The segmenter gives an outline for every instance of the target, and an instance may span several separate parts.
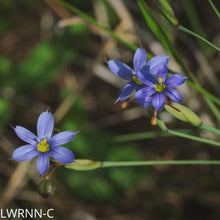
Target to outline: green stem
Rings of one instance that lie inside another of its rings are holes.
[[[208,131],[214,134],[219,135],[220,135],[220,130],[213,127],[207,124],[203,123],[200,128]]]
[[[188,139],[200,142],[205,143],[219,147],[220,147],[220,142],[218,142],[202,138],[194,136],[188,134],[182,133],[175,131],[169,129],[167,132],[176,136],[177,136]]]
[[[102,163],[102,167],[104,168],[109,167],[119,167],[136,166],[144,166],[161,165],[209,165],[220,164],[220,161],[216,160],[167,160],[163,161],[123,161],[115,162],[105,161]]]
[[[215,6],[211,0],[208,0],[211,6],[215,12],[219,19],[220,19],[220,13]]]
[[[176,28],[178,29],[195,37],[203,41],[214,48],[218,51],[220,51],[220,48],[210,42],[201,36],[197,34],[192,31],[181,25],[180,25]]]
[[[167,128],[165,124],[159,119],[157,119],[157,123],[163,132],[151,132],[135,133],[133,134],[116,136],[114,139],[114,141],[119,141],[119,142],[136,140],[145,139],[151,138],[158,137],[158,135],[163,136],[176,136],[192,140],[220,147],[220,142],[218,142],[211,140],[195,136],[185,133],[190,131],[182,129],[181,130],[175,131]],[[204,123],[203,123],[200,128],[208,131],[215,134],[220,135],[220,130],[217,129],[211,126]]]
[[[120,142],[129,141],[145,139],[155,138],[159,136],[166,137],[172,136],[174,135],[161,131],[154,131],[150,132],[146,132],[136,133],[124,135],[115,136],[113,139],[113,141]],[[187,133],[193,132],[192,131],[185,129],[180,129],[177,131]]]
[[[213,145],[217,147],[220,147],[220,142],[218,142],[202,138],[198,137],[188,134],[177,131],[172,130],[167,128],[165,124],[162,120],[158,119],[157,120],[157,124],[161,129],[163,131],[170,134],[180,137],[196,141],[208,144]],[[203,123],[200,128],[208,131],[212,133],[220,135],[220,131],[219,130],[204,123]]]

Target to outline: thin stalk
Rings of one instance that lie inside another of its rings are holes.
[[[210,42],[201,36],[197,34],[185,27],[181,25],[180,24],[177,28],[177,29],[182,31],[195,37],[201,40],[217,50],[218,51],[220,52],[220,48]]]
[[[208,0],[211,6],[215,12],[219,19],[220,19],[220,13],[211,0]]]
[[[211,140],[199,137],[186,133],[191,131],[184,129],[177,130],[175,131],[167,128],[165,124],[159,119],[157,119],[157,125],[161,128],[162,132],[149,132],[137,133],[125,135],[116,136],[114,139],[114,141],[118,141],[119,142],[136,140],[154,138],[160,136],[176,136],[191,140],[197,141],[199,142],[208,144],[213,145],[217,147],[220,147],[220,142],[218,142]],[[200,128],[204,130],[206,130],[214,134],[219,135],[220,135],[220,130],[217,129],[211,126],[204,123],[203,123]]]
[[[181,133],[177,131],[171,130],[169,129],[167,132],[176,136],[177,136],[188,139],[204,143],[216,146],[216,147],[220,147],[220,142],[218,142],[202,138],[190,135],[189,134]]]
[[[211,140],[206,139],[199,137],[184,133],[177,131],[172,130],[167,128],[164,122],[161,120],[157,118],[157,124],[163,132],[164,132],[180,137],[187,139],[196,141],[208,144],[213,145],[217,147],[220,147],[220,142],[218,142]],[[200,128],[208,131],[215,134],[220,135],[220,131],[217,129],[204,123],[205,124],[202,124]]]
[[[104,168],[109,167],[119,167],[136,166],[144,166],[161,165],[213,165],[220,164],[220,161],[216,160],[167,160],[163,161],[123,161],[115,162],[105,161],[102,163],[102,167]]]
[[[205,123],[203,123],[200,128],[208,131],[214,134],[219,135],[220,135],[220,130],[217,129]]]
[[[114,137],[113,140],[113,141],[120,142],[131,141],[135,140],[148,139],[155,138],[160,136],[161,137],[166,137],[173,136],[172,134],[163,132],[163,131],[154,131],[150,132],[146,132],[136,133],[124,135],[119,135]],[[186,129],[180,129],[177,131],[187,133],[193,132]]]

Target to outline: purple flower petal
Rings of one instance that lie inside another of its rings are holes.
[[[55,135],[50,139],[49,138],[48,143],[50,144],[50,148],[51,147],[64,144],[70,142],[74,137],[74,132],[70,131],[63,131],[65,132],[61,132]]]
[[[171,76],[167,79],[166,80],[165,84],[166,83],[168,87],[174,87],[179,86],[183,84],[185,82],[186,78],[183,74],[176,74]]]
[[[141,89],[140,89],[135,93],[135,97],[139,99],[144,99],[142,98],[148,97],[154,94],[155,92],[156,94],[155,88],[153,87],[145,87]]]
[[[16,126],[14,129],[18,137],[24,141],[28,143],[33,145],[37,143],[38,141],[38,139],[32,132],[21,126]]]
[[[54,118],[52,114],[46,111],[46,112],[41,113],[41,114],[38,119],[37,126],[37,130],[38,138],[41,140],[45,138],[49,139],[51,136],[53,131],[54,125]]]
[[[39,153],[38,159],[37,162],[37,169],[39,173],[43,176],[47,173],[49,166],[49,158],[48,153]]]
[[[25,161],[33,158],[39,154],[39,153],[36,149],[36,147],[32,145],[26,145],[22,146],[16,149],[13,153],[12,159],[16,160],[17,161]]]
[[[119,61],[115,60],[111,60],[109,61],[108,62],[108,66],[111,71],[117,76],[123,79],[128,80],[132,80],[132,77],[135,75],[133,71],[130,67],[123,63]]]
[[[134,83],[130,82],[131,83],[127,83],[122,87],[120,96],[118,98],[115,102],[116,103],[119,101],[123,101],[127,99],[131,94],[136,87],[135,87]]]
[[[133,64],[135,72],[136,72],[142,68],[146,63],[147,57],[145,49],[142,49],[138,48],[135,53],[133,61]]]
[[[50,156],[57,161],[61,163],[68,164],[68,163],[72,163],[74,160],[74,155],[71,150],[68,149],[64,147],[58,146],[54,146],[49,153]]]
[[[175,102],[179,103],[179,101],[180,103],[183,99],[179,92],[172,88],[167,87],[165,91],[164,92],[169,98]]]
[[[148,70],[151,73],[149,74],[156,75],[158,71],[159,70],[161,69],[161,67],[166,66],[167,66],[167,65],[169,61],[169,56],[163,55],[159,55],[153,58],[149,61],[148,62],[146,66],[147,66]]]
[[[166,79],[167,73],[168,71],[167,66],[163,66],[162,68],[158,70],[157,77],[159,83],[159,78],[162,78],[162,81],[163,85]]]
[[[156,82],[156,80],[154,76],[152,76],[147,70],[145,65],[140,71],[136,72],[136,75],[139,80],[144,84],[149,86],[153,86]]]
[[[156,110],[160,111],[163,107],[165,105],[166,99],[164,94],[162,93],[156,93],[153,98],[152,103],[153,106]]]
[[[147,97],[143,98],[138,98],[136,99],[138,103],[142,106],[146,108],[148,108],[151,103],[152,103],[152,97]]]

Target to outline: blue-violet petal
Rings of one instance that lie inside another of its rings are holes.
[[[153,87],[144,87],[142,88],[137,91],[136,90],[135,96],[136,98],[140,98],[140,99],[153,95],[155,92],[156,94],[155,88]]]
[[[38,159],[37,162],[37,169],[39,173],[43,176],[47,173],[49,166],[49,158],[48,153],[39,153]]]
[[[72,163],[74,160],[74,155],[71,150],[68,149],[64,147],[58,146],[54,146],[56,147],[53,147],[51,151],[50,150],[49,155],[57,161],[61,163],[68,164],[68,163]]]
[[[167,73],[168,71],[167,66],[162,66],[164,67],[160,67],[162,68],[158,70],[157,77],[158,82],[159,82],[159,78],[162,78],[162,83],[163,85],[166,80]]]
[[[175,102],[177,102],[178,103],[182,101],[183,99],[179,92],[176,90],[172,88],[167,87],[165,91],[164,92],[169,98]]]
[[[161,68],[161,67],[166,66],[167,66],[167,65],[169,61],[169,56],[163,55],[159,55],[153,58],[149,61],[148,60],[147,67],[148,69],[150,74],[155,75],[157,74],[158,70],[162,69]]]
[[[166,78],[166,83],[168,87],[174,87],[179,86],[183,84],[185,82],[186,78],[183,74],[175,74],[171,76],[167,79]]]
[[[144,84],[148,86],[153,86],[156,82],[156,80],[154,76],[153,76],[147,71],[146,66],[146,64],[140,71],[136,72],[137,78]]]
[[[135,53],[133,61],[133,64],[135,72],[137,72],[139,70],[146,64],[147,56],[145,49],[142,49],[138,48]]]
[[[13,153],[12,159],[16,160],[17,161],[25,161],[33,158],[38,155],[39,152],[37,151],[35,146],[31,145],[24,145],[16,149],[15,150]]]
[[[112,60],[108,61],[108,66],[111,71],[117,76],[123,79],[128,80],[132,80],[132,77],[135,75],[133,71],[130,67],[123,63],[117,60]]]
[[[48,141],[51,147],[64,144],[70,142],[74,137],[74,132],[70,131],[63,131],[65,132],[61,132],[55,135]]]
[[[38,119],[37,126],[37,130],[38,138],[41,140],[45,138],[48,139],[51,137],[53,131],[54,125],[54,118],[52,114],[48,112],[45,112],[41,113],[41,114]]]
[[[37,144],[38,140],[38,139],[32,132],[25,128],[21,126],[16,126],[14,129],[18,137],[24,141],[30,144],[33,144],[31,145]]]
[[[151,103],[152,103],[152,97],[147,97],[143,98],[138,98],[136,99],[138,103],[142,106],[146,108],[148,108]]]
[[[160,111],[163,107],[165,105],[166,99],[164,94],[162,93],[156,93],[153,98],[152,103],[153,106],[156,110]]]
[[[130,82],[128,83],[126,83],[121,90],[121,93],[117,100],[114,102],[117,103],[119,101],[123,101],[127,99],[131,94],[136,87],[135,87],[134,83]]]

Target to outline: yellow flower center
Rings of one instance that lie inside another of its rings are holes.
[[[162,84],[163,79],[160,77],[158,79],[159,84],[155,84],[155,90],[158,92],[163,92],[165,89],[166,85],[164,84]]]
[[[135,76],[132,77],[134,81],[137,85],[143,85],[143,83]]]
[[[38,142],[37,149],[37,150],[43,153],[50,151],[50,147],[46,140],[47,139],[43,139],[39,144]]]

